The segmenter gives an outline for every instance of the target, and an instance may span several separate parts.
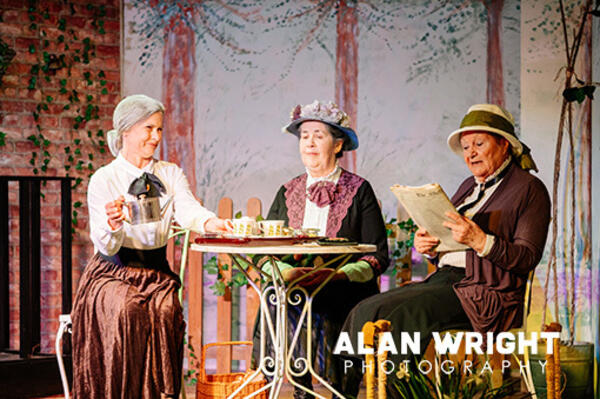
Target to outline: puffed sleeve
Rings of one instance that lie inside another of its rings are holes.
[[[272,203],[267,216],[267,219],[272,220],[283,220],[288,222],[287,208],[285,204],[285,196],[286,188],[283,186],[281,186],[276,195]]]
[[[109,226],[105,208],[106,203],[116,200],[117,199],[112,197],[108,188],[108,177],[103,169],[99,169],[91,178],[88,187],[87,197],[89,216],[90,236],[93,243],[99,252],[110,257],[119,251],[125,235],[122,225],[119,229],[114,230]]]
[[[200,204],[191,191],[188,181],[180,167],[176,167],[173,179],[173,189],[174,197],[173,202],[175,216],[175,220],[183,227],[203,233],[204,231],[204,225],[209,218],[217,217],[214,213],[205,208]]]
[[[369,182],[365,181],[358,190],[357,197],[359,207],[360,229],[360,242],[377,245],[377,250],[374,254],[370,254],[360,258],[360,260],[366,260],[371,266],[375,276],[382,274],[389,267],[389,255],[388,250],[387,235],[381,210],[374,192]]]
[[[551,202],[547,191],[541,180],[535,179],[526,188],[527,192],[524,196],[525,200],[519,205],[517,223],[511,240],[496,236],[492,248],[485,258],[505,270],[523,275],[526,275],[537,266],[542,256],[546,240],[550,220]]]

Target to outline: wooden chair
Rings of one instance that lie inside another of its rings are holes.
[[[378,399],[386,399],[385,386],[385,382],[386,378],[385,373],[378,373],[375,380],[375,365],[374,359],[371,359],[371,369],[367,368],[366,379],[366,385],[367,397],[371,399],[375,397],[375,384],[377,384],[378,390]],[[526,332],[527,317],[529,313],[533,283],[534,271],[530,271],[528,278],[524,301],[524,308],[523,323],[520,328],[511,329],[510,332],[516,335],[519,332]],[[536,397],[529,360],[529,356],[526,350],[524,355],[525,370],[524,381],[527,391],[532,399],[536,399]],[[439,383],[440,377],[440,354],[436,354],[432,341],[428,346],[426,351],[425,358],[430,357],[434,357],[436,379]],[[365,338],[365,345],[374,348],[374,338],[377,334],[385,331],[389,331],[389,325],[385,329],[379,328],[371,328],[371,338]],[[492,376],[492,386],[497,387],[502,385],[502,373]],[[503,357],[496,352],[492,357],[492,362],[501,363]],[[384,362],[387,356],[377,358],[377,370],[379,370],[380,363]],[[383,319],[375,323],[366,323],[369,324],[381,324],[385,322]],[[514,358],[519,361],[517,354],[513,353]],[[459,330],[452,330],[447,333],[454,333]],[[436,387],[440,396],[439,387]],[[368,337],[367,332],[364,337]],[[462,353],[463,358],[466,355]]]
[[[517,336],[519,332],[527,332],[527,317],[529,313],[531,301],[531,294],[533,286],[534,271],[531,271],[528,276],[524,300],[523,322],[521,327],[512,329],[508,331]],[[492,369],[492,386],[495,388],[502,386],[503,381],[502,368],[502,362],[505,358],[504,355],[494,352],[488,360],[486,355],[486,359],[490,362]],[[529,360],[528,350],[523,354],[525,366],[525,373],[522,377],[527,391],[532,399],[536,399],[536,397]],[[436,353],[431,342],[426,352],[430,354],[433,353],[436,376],[436,378],[439,382],[440,374],[440,354]],[[520,360],[517,354],[513,352],[512,356],[519,364]],[[442,334],[447,332],[453,334],[460,330],[441,331]],[[466,357],[464,352],[458,357]],[[464,348],[461,344],[461,349],[464,351]]]

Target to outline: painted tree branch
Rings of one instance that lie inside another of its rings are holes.
[[[558,293],[556,243],[558,239],[558,187],[560,176],[562,145],[566,123],[569,144],[569,151],[568,172],[570,176],[571,192],[571,215],[568,263],[571,276],[571,286],[568,290],[569,312],[569,344],[573,343],[575,336],[575,275],[574,262],[575,240],[575,226],[574,222],[575,212],[575,179],[573,129],[573,114],[572,103],[563,95],[557,137],[554,164],[554,169],[552,199],[552,237],[550,255],[546,276],[544,305],[541,325],[545,325],[546,314],[548,299],[548,288],[550,275],[552,271],[554,283],[555,319],[559,320]],[[581,20],[573,40],[573,44],[569,46],[566,17],[565,15],[563,1],[559,0],[561,19],[563,30],[565,50],[567,65],[565,69],[565,91],[571,88],[574,70],[585,27],[592,10],[592,0],[587,0],[582,10]],[[567,274],[565,269],[565,279]]]

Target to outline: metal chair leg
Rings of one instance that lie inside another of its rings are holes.
[[[72,333],[71,327],[72,323],[70,314],[61,314],[59,318],[60,325],[56,335],[55,346],[56,353],[63,389],[65,395],[65,399],[70,399],[70,394],[67,375],[66,374],[62,352],[62,338],[65,331],[69,333]]]
[[[525,375],[523,376],[525,380],[525,384],[527,389],[531,396],[529,397],[532,399],[537,399],[535,388],[533,381],[530,362],[529,354],[527,350],[526,349],[524,355],[525,369]]]
[[[179,290],[178,295],[180,302],[183,307],[183,290],[184,286],[185,270],[187,262],[190,235],[191,231],[188,229],[172,226],[171,231],[168,238],[173,238],[180,235],[183,235],[183,240],[181,254],[180,270],[179,274],[181,283],[181,286]],[[186,399],[187,397],[185,390],[185,379],[182,374],[181,385],[181,390],[180,394],[182,399]]]

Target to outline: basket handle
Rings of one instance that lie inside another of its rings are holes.
[[[202,350],[200,362],[200,378],[203,382],[206,378],[205,362],[206,356],[206,350],[210,347],[222,346],[245,345],[251,345],[254,343],[251,341],[226,341],[222,342],[218,342],[206,344],[202,346]]]

